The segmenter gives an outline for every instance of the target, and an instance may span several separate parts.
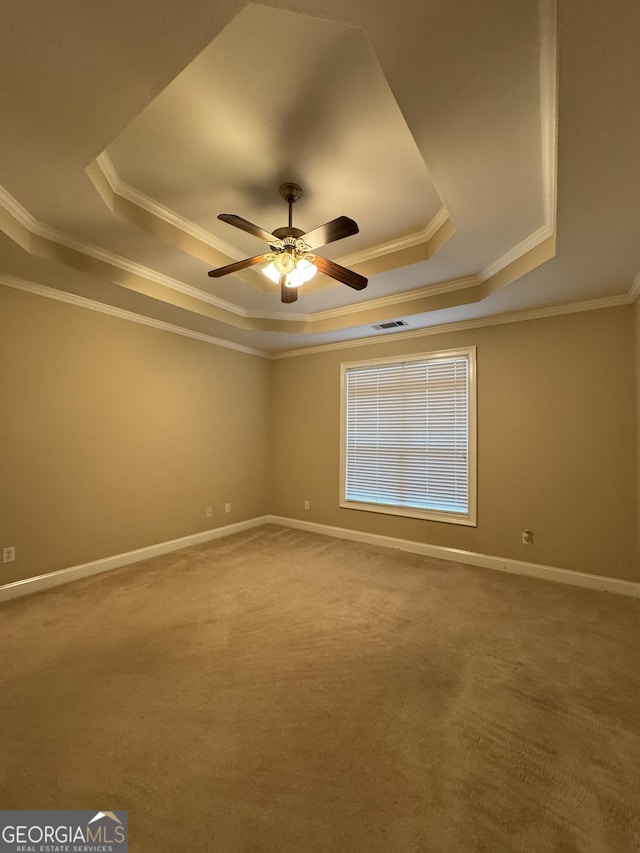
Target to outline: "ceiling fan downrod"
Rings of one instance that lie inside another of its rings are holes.
[[[292,229],[292,206],[301,196],[303,191],[301,187],[294,183],[283,183],[279,189],[279,193],[288,205],[288,227]]]

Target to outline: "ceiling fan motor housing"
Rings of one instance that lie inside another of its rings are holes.
[[[289,237],[297,239],[303,236],[305,232],[300,229],[290,226],[283,226],[273,231],[273,235],[277,237],[284,242]]]
[[[279,189],[280,194],[286,203],[295,203],[301,196],[303,191],[301,187],[294,183],[283,183]]]

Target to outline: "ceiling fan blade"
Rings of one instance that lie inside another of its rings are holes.
[[[368,282],[367,278],[328,259],[318,256],[316,256],[313,262],[320,272],[357,290],[361,290],[367,287]]]
[[[286,279],[286,276],[280,276],[281,302],[286,304],[295,302],[298,298],[298,293],[296,287],[287,287],[285,283]]]
[[[234,214],[223,214],[218,215],[218,219],[236,227],[271,244],[276,242],[277,238],[272,234],[243,218]]]
[[[302,239],[313,249],[326,245],[330,243],[358,233],[359,229],[357,223],[353,220],[345,216],[341,216],[314,229],[303,235]]]
[[[211,270],[207,273],[211,277],[219,277],[239,271],[248,267],[262,262],[266,262],[267,258],[264,254],[260,254],[216,269]]]

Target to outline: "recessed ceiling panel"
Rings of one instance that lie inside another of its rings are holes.
[[[360,233],[325,254],[337,255],[365,250],[424,230],[442,206],[423,160],[363,30],[256,4],[246,7],[208,47],[142,112],[106,150],[121,180],[244,253],[253,254],[259,247],[254,239],[216,220],[219,212],[234,212],[271,230],[285,224],[287,211],[277,192],[281,182],[292,180],[302,185],[304,194],[294,211],[294,223],[305,231],[343,213],[359,221]]]

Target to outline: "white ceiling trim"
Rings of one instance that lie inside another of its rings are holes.
[[[341,257],[339,263],[349,266],[356,265],[392,253],[419,245],[429,241],[449,218],[446,208],[442,207],[423,230],[407,236],[390,241],[360,252]]]
[[[558,107],[558,81],[557,66],[558,62],[557,39],[557,0],[542,0],[540,7],[540,93],[541,145],[543,192],[545,224],[539,228],[486,268],[478,275],[481,281],[487,280],[555,234],[556,226],[557,192]]]
[[[244,257],[236,248],[215,237],[212,233],[204,229],[122,180],[119,176],[113,163],[106,152],[102,152],[95,160],[113,192],[152,214],[236,260]],[[374,259],[393,252],[409,248],[429,241],[449,218],[447,211],[443,206],[436,214],[424,229],[413,234],[375,246],[357,253],[339,258],[338,263],[352,265]]]
[[[480,273],[476,279],[480,284],[490,278],[520,258],[533,249],[545,240],[553,235],[553,230],[549,226],[545,224],[507,252]]]
[[[371,301],[315,313],[252,312],[204,292],[135,265],[137,274],[153,276],[154,281],[248,319],[309,322],[321,321],[396,304],[400,305],[414,299],[480,284],[494,276],[555,234],[557,197],[558,97],[557,0],[540,0],[540,102],[543,197],[545,223],[478,274],[459,280],[459,286],[454,282],[445,282]],[[107,153],[103,152],[95,161],[113,192],[162,220],[235,259],[240,257],[238,251],[199,226],[131,186],[121,179]],[[450,217],[443,206],[422,231],[340,258],[340,263],[351,266],[427,242]],[[77,243],[72,248],[80,248]]]
[[[530,235],[477,275],[342,307],[314,313],[294,313],[251,311],[101,248],[72,237],[38,221],[0,185],[0,205],[31,233],[168,288],[246,319],[310,322],[321,321],[401,304],[421,298],[475,286],[482,283],[537,246],[555,232],[557,192],[557,0],[544,0],[541,4],[540,30],[541,48],[540,73],[542,148],[545,212],[545,225]],[[103,151],[95,162],[113,191],[161,219],[233,258],[238,258],[237,250],[198,226],[122,181],[107,153]],[[443,206],[423,231],[341,259],[342,263],[352,265],[428,241],[449,218]],[[637,278],[634,287],[640,289]]]
[[[540,0],[540,94],[541,146],[544,217],[544,225],[517,244],[476,276],[481,282],[492,277],[555,233],[556,225],[557,190],[558,106],[558,87],[557,0]],[[107,152],[102,152],[95,161],[113,192],[177,228],[235,259],[241,259],[238,250],[217,238],[209,232],[123,181],[119,176]],[[352,266],[428,242],[450,217],[443,206],[422,231],[339,258],[341,264]],[[293,314],[285,315],[293,320]],[[255,315],[264,319],[267,315]],[[284,319],[281,313],[277,319]]]
[[[373,310],[398,305],[421,298],[474,287],[523,254],[522,246],[528,251],[544,239],[545,226],[513,250],[507,254],[477,277],[473,276],[433,285],[348,306],[315,313],[278,314],[269,312],[250,312],[224,300],[117,255],[109,251],[72,237],[36,220],[6,189],[0,186],[0,204],[14,219],[31,233],[54,242],[125,271],[145,278],[167,288],[227,311],[234,315],[249,319],[296,321],[304,322],[329,320],[336,317],[347,316],[366,310]]]
[[[633,304],[640,295],[640,271],[627,294],[550,307],[438,325],[424,329],[401,332],[390,332],[372,337],[363,338],[274,353],[260,350],[201,333],[145,316],[44,285],[0,273],[0,285],[59,301],[153,328],[270,360],[277,360],[329,351],[346,349],[395,341],[455,332],[595,310],[599,310]]]
[[[481,284],[533,249],[553,234],[554,230],[551,224],[545,224],[508,251],[477,275],[431,285],[374,300],[314,313],[273,312],[256,310],[250,311],[174,280],[174,289],[186,288],[183,292],[249,319],[297,321],[320,321],[349,315],[364,310],[371,310],[465,288]],[[113,192],[162,220],[236,259],[240,254],[232,247],[216,239],[213,235],[122,181],[119,177],[108,155],[104,151],[95,161]],[[423,231],[338,259],[341,264],[351,266],[429,241],[450,217],[443,206]],[[545,179],[545,187],[551,182],[554,188],[547,201],[546,219],[555,220],[555,178]],[[555,176],[555,156],[549,154],[548,165]],[[548,109],[555,109],[555,98],[547,98]],[[145,275],[140,267],[139,274]],[[542,145],[545,150],[550,146]]]
[[[95,160],[113,192],[162,220],[237,260],[242,256],[235,248],[217,239],[210,233],[121,180],[109,156],[104,152]],[[545,132],[543,139],[545,196],[545,224],[508,251],[476,276],[472,276],[474,284],[479,284],[496,274],[534,248],[554,233],[555,207],[555,140],[548,140]],[[243,317],[276,320],[321,320],[360,311],[365,303],[368,308],[382,307],[396,301],[400,303],[411,299],[466,287],[470,277],[458,280],[464,283],[460,288],[449,282],[429,286],[429,293],[424,287],[413,292],[415,296],[406,295],[390,296],[385,303],[378,300],[312,314],[301,314],[266,312],[248,312],[234,305],[235,312]],[[338,259],[340,264],[352,266],[428,242],[450,217],[443,206],[422,231]],[[555,109],[555,97],[544,97],[547,87],[543,86],[542,110],[550,125],[556,125],[548,117]]]
[[[541,67],[542,150],[545,216],[545,224],[517,244],[478,274],[454,281],[463,282],[459,287],[452,281],[432,285],[395,296],[386,297],[386,301],[374,300],[323,312],[299,314],[255,311],[251,312],[204,293],[204,300],[244,317],[260,319],[302,321],[328,319],[353,313],[365,306],[372,309],[397,302],[398,304],[422,296],[443,293],[481,283],[492,277],[555,234],[556,202],[557,101],[555,63],[555,1],[549,0],[547,5],[553,11],[552,22],[543,26],[548,46],[543,45],[543,60]],[[107,154],[103,152],[95,162],[107,181],[112,191],[153,215],[236,260],[242,256],[235,248],[217,239],[210,233],[121,180]],[[448,213],[443,206],[422,231],[338,259],[341,264],[352,266],[428,242],[449,219]]]
[[[119,176],[109,156],[105,151],[98,156],[95,162],[105,177],[113,193],[122,197],[175,227],[185,232],[235,260],[239,260],[244,257],[236,248],[217,238],[210,232],[178,214],[124,181]]]
[[[605,309],[632,304],[637,297],[630,292],[619,296],[606,297],[575,303],[479,318],[434,326],[418,330],[402,332],[388,332],[377,336],[321,345],[269,354],[269,358],[273,360],[309,355],[322,352],[379,344],[379,343],[417,338],[525,321],[588,311]]]
[[[540,5],[540,42],[541,48],[540,67],[541,115],[542,150],[542,168],[544,188],[545,212],[545,223],[553,234],[556,229],[557,191],[558,114],[558,54],[557,31],[557,0],[543,0]]]
[[[342,307],[314,313],[285,313],[250,311],[192,286],[122,257],[102,248],[73,237],[37,220],[4,188],[0,185],[0,205],[30,233],[61,245],[92,258],[143,278],[246,319],[307,322],[328,320],[357,313],[366,310],[374,310],[402,304],[418,299],[477,286],[490,276],[485,270],[481,277],[472,276],[432,285]],[[510,262],[509,253],[497,262],[505,266]]]
[[[6,275],[0,273],[0,285],[52,299],[146,326],[184,336],[210,344],[269,359],[271,355],[263,351],[178,326],[103,303],[33,282]]]
[[[249,311],[149,268],[59,231],[35,219],[7,190],[0,186],[0,205],[30,233],[61,245],[102,262],[147,279],[162,286],[227,311],[241,318],[296,322],[308,322],[328,319],[403,303],[419,298],[478,285],[478,280],[473,277],[432,285],[412,291],[405,292],[317,313],[285,313]]]
[[[48,225],[37,220],[12,196],[0,185],[0,205],[25,228],[33,234],[120,269],[147,279],[166,288],[179,292],[239,316],[248,317],[248,312],[232,303],[226,301],[137,263],[59,231]]]
[[[286,318],[307,321],[323,321],[359,313],[365,310],[375,310],[392,306],[400,306],[404,303],[427,297],[477,286],[482,281],[474,276],[470,276],[403,292],[346,306],[308,314],[288,314]],[[282,314],[273,314],[266,312],[257,312],[253,315],[262,319],[282,319]]]

